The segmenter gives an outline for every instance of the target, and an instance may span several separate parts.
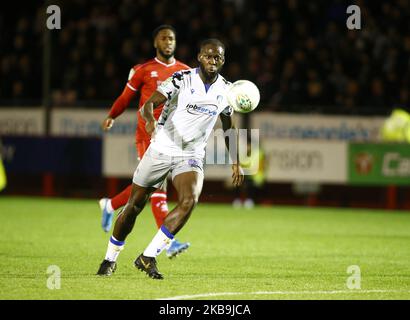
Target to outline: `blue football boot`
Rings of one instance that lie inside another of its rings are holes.
[[[189,248],[190,244],[189,242],[182,243],[175,239],[171,244],[169,248],[166,251],[166,253],[167,257],[171,259],[175,257],[179,254],[185,251]]]
[[[102,212],[102,227],[105,232],[109,232],[111,228],[114,214],[114,212],[108,212],[107,207],[108,198],[103,198],[99,200],[99,205]]]

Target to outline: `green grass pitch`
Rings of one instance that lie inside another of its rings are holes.
[[[163,281],[152,280],[133,266],[134,259],[146,246],[156,232],[155,224],[149,206],[142,212],[119,258],[117,272],[111,277],[99,277],[95,274],[104,256],[109,236],[100,229],[100,212],[96,200],[80,200],[9,197],[1,196],[0,201],[1,230],[0,235],[0,299],[159,299],[164,298],[187,299],[244,299],[410,299],[410,212],[320,208],[286,207],[258,207],[252,210],[235,210],[228,205],[199,204],[187,224],[178,235],[178,239],[191,242],[191,249],[171,261],[163,253],[158,260],[158,267],[165,277]],[[57,265],[61,271],[60,289],[49,289],[47,268],[51,265]],[[360,289],[349,289],[347,285],[349,274],[347,270],[352,264],[360,267]]]

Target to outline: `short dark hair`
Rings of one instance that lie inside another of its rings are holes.
[[[171,30],[174,34],[176,37],[176,31],[174,27],[170,25],[164,24],[159,26],[152,32],[153,39],[155,39],[159,32],[166,29],[169,30]]]
[[[214,45],[222,47],[225,53],[225,45],[219,40],[215,38],[208,38],[210,39],[206,39],[202,41],[201,41],[200,45],[200,49],[201,51],[203,47],[207,45]]]

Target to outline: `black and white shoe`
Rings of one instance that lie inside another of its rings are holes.
[[[145,272],[150,278],[155,279],[163,279],[163,275],[158,271],[156,264],[156,259],[152,257],[147,257],[142,254],[135,260],[134,265],[140,270]]]
[[[97,270],[97,275],[107,276],[111,276],[115,271],[117,266],[116,262],[105,260],[104,259],[100,266],[98,272]]]

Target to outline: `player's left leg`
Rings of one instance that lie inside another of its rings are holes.
[[[164,181],[163,185],[154,192],[151,196],[151,205],[152,211],[156,221],[158,228],[160,228],[163,224],[165,219],[169,212],[168,208],[167,199],[167,180]],[[185,251],[189,248],[190,244],[189,242],[181,242],[174,238],[166,247],[166,253],[167,257],[171,259],[175,257],[179,254]]]
[[[166,217],[164,223],[142,254],[136,259],[135,263],[136,267],[145,272],[152,278],[157,279],[162,279],[163,277],[156,268],[155,259],[165,248],[167,243],[171,242],[174,237],[185,224],[188,220],[197,202],[202,189],[203,181],[203,173],[196,171],[191,171],[187,172],[182,172],[174,177],[173,182],[175,188],[178,194],[178,202],[176,206]]]
[[[184,172],[174,177],[173,183],[178,195],[178,202],[175,208],[169,213],[164,222],[164,226],[174,235],[176,235],[188,220],[194,208],[198,201],[203,185],[203,174],[196,171],[189,172]]]

